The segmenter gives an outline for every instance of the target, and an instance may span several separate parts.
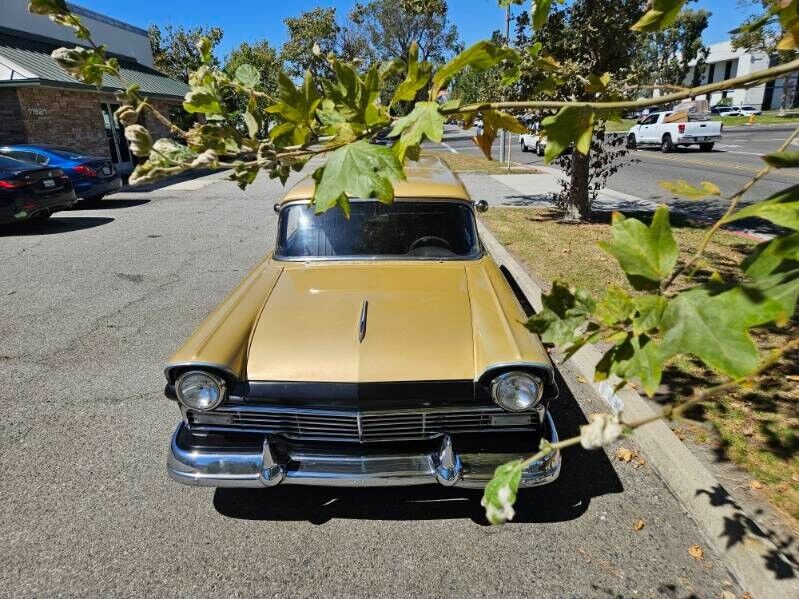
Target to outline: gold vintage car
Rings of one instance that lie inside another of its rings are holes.
[[[499,464],[535,452],[542,436],[555,443],[558,436],[547,406],[557,395],[552,363],[540,341],[522,325],[526,314],[505,273],[485,251],[477,234],[475,207],[461,181],[437,159],[426,158],[407,169],[407,180],[395,185],[396,201],[389,206],[374,200],[352,199],[349,220],[337,209],[316,216],[312,205],[313,181],[300,182],[276,207],[279,217],[276,247],[203,322],[166,366],[167,396],[178,401],[183,417],[172,438],[168,461],[168,475],[181,483],[222,487],[258,487],[285,484],[364,486],[437,484],[484,487]],[[555,453],[524,471],[521,486],[535,486],[556,480],[560,469],[560,453]]]

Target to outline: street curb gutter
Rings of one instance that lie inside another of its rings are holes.
[[[687,448],[674,434],[664,421],[659,420],[637,429],[633,437],[646,455],[649,462],[699,527],[709,544],[723,559],[744,590],[757,598],[799,597],[799,578],[775,578],[775,571],[793,572],[790,562],[758,528],[754,522],[731,498],[717,479]],[[519,263],[513,258],[482,223],[478,223],[479,234],[484,245],[498,264],[507,268],[535,310],[542,310],[542,290]],[[616,412],[623,410],[627,420],[636,420],[655,414],[651,406],[632,389],[626,388],[614,393],[612,380],[599,383],[591,383],[599,396]],[[588,381],[593,381],[595,367],[602,354],[594,345],[586,345],[570,359],[570,364]]]

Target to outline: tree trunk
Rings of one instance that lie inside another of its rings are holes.
[[[591,203],[589,191],[589,174],[590,156],[582,154],[575,149],[572,153],[571,158],[571,178],[567,209],[567,217],[580,220],[587,219],[591,216]]]

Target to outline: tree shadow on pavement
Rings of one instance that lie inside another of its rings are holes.
[[[483,492],[478,489],[447,488],[435,485],[417,487],[351,488],[280,486],[270,489],[247,489],[217,488],[214,497],[214,506],[220,514],[232,518],[267,521],[306,521],[316,524],[323,524],[332,519],[399,520],[469,519],[480,525],[488,525],[480,501]],[[517,513],[512,523],[545,523],[567,521],[580,517],[589,508],[591,498],[624,491],[622,485],[605,453],[601,451],[587,451],[578,446],[565,452],[559,480],[546,486],[520,490],[515,508]],[[578,404],[558,373],[558,382],[561,392],[552,413],[562,439],[579,434],[579,426],[587,422]]]
[[[791,537],[781,538],[776,531],[762,528],[744,513],[741,507],[727,492],[723,487],[718,485],[709,490],[704,489],[697,491],[695,495],[706,495],[712,507],[730,506],[734,511],[733,517],[724,517],[724,531],[722,535],[726,540],[726,548],[753,540],[758,541],[769,540],[776,547],[764,548],[761,552],[764,564],[768,570],[774,573],[774,577],[779,580],[796,578],[799,574],[799,564],[790,552],[795,539]]]
[[[115,219],[107,217],[65,217],[54,216],[44,221],[37,220],[27,221],[6,225],[0,225],[0,237],[14,237],[48,235],[71,232],[95,227],[107,224]]]

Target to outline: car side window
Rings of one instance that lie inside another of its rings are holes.
[[[47,165],[49,162],[49,157],[43,154],[38,153],[34,153],[35,161],[40,164]]]
[[[642,125],[647,125],[654,124],[657,120],[657,115],[651,115],[645,119],[642,123]]]
[[[3,153],[10,157],[21,161],[28,162],[36,162],[36,156],[33,152],[14,150],[8,150]]]

